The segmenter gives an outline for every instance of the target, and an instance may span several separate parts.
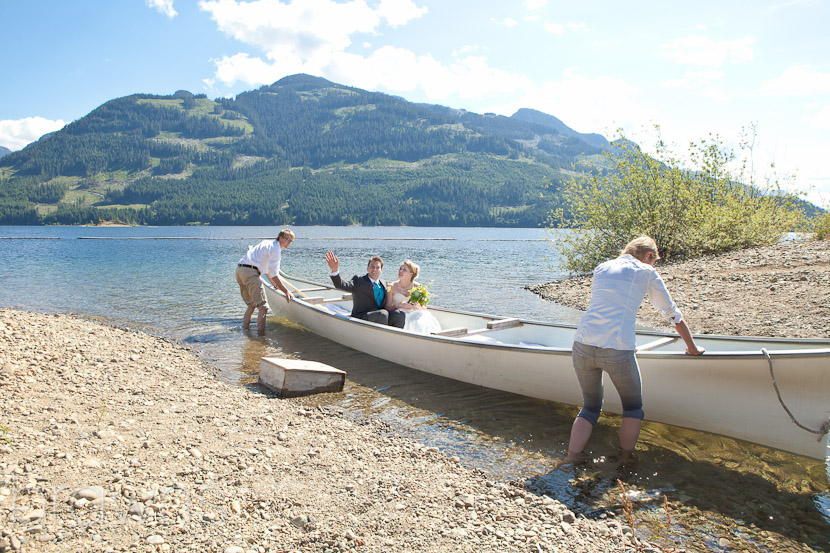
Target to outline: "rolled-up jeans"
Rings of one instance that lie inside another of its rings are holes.
[[[643,419],[641,378],[639,368],[633,351],[597,347],[574,342],[572,350],[572,361],[583,395],[583,406],[578,415],[595,425],[601,413],[603,402],[603,371],[608,373],[619,395],[623,409],[623,417]]]

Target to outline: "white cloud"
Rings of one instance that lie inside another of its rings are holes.
[[[154,8],[161,13],[169,18],[176,17],[177,13],[173,7],[174,0],[147,0],[147,6]]]
[[[703,95],[717,99],[726,99],[727,95],[714,83],[723,79],[724,75],[723,71],[712,69],[698,71],[687,71],[681,78],[665,81],[661,84],[668,88],[680,88],[700,91]]]
[[[530,11],[536,10],[544,7],[548,5],[548,0],[525,0],[526,8]]]
[[[822,130],[826,130],[830,131],[830,104],[820,109],[816,114],[803,118],[803,121],[815,128]]]
[[[251,2],[239,2],[235,0],[203,0],[198,4],[202,10],[209,12],[221,31],[244,43],[262,50],[270,60],[277,60],[288,51],[303,61],[344,51],[351,43],[351,35],[358,33],[375,33],[383,20],[392,26],[399,26],[426,13],[426,8],[419,8],[409,0],[383,0],[376,10],[369,7],[364,0],[353,0],[343,3],[326,0],[294,0],[288,3],[282,3],[276,0],[258,0]]]
[[[14,151],[21,149],[30,143],[38,139],[45,134],[59,130],[65,126],[66,122],[62,120],[50,120],[40,117],[27,117],[27,118],[15,120],[0,120],[0,145],[4,146]]]
[[[544,26],[544,30],[551,33],[559,35],[563,34],[565,29],[564,25],[557,23],[545,21]]]
[[[257,86],[265,84],[270,84],[287,74],[292,74],[291,66],[295,67],[294,73],[302,72],[302,63],[297,59],[292,59],[290,51],[282,60],[280,64],[270,64],[260,58],[252,58],[246,53],[241,53],[214,61],[216,68],[215,79],[206,79],[205,81],[212,89],[217,80],[229,85],[239,82],[252,86]]]
[[[516,20],[512,18],[507,18],[504,20],[504,24],[509,28],[515,27],[518,24]]]
[[[732,40],[716,41],[702,35],[689,35],[677,39],[670,43],[661,45],[660,49],[665,57],[677,63],[689,65],[712,67],[720,67],[728,61],[732,63],[738,63],[752,61],[754,54],[752,47],[757,40],[750,37]]]
[[[587,31],[587,25],[583,22],[576,23],[574,22],[570,22],[563,24],[549,21],[545,21],[543,25],[544,30],[553,34],[562,35],[566,30],[577,31]]]
[[[357,54],[347,51],[355,33],[376,33],[384,20],[391,25],[400,25],[427,12],[408,0],[384,0],[375,11],[362,0],[339,3],[328,0],[298,0],[285,4],[272,0],[259,0],[243,4],[235,0],[202,0],[200,7],[211,14],[219,29],[244,43],[262,50],[265,57],[241,53],[215,60],[216,72],[212,79],[205,79],[205,84],[211,87],[217,82],[229,85],[239,82],[254,86],[271,83],[286,75],[301,73],[319,75],[337,82],[369,89],[384,89],[394,93],[406,92],[420,88],[430,99],[438,101],[454,95],[464,99],[479,98],[533,88],[528,78],[490,67],[486,57],[471,53],[478,48],[462,48],[450,63],[439,62],[430,55],[418,55],[407,49],[385,46],[366,54]]]
[[[410,0],[381,0],[378,10],[379,15],[384,19],[393,27],[404,25],[411,20],[416,19],[427,13],[428,7],[418,7],[415,3]]]
[[[633,127],[649,120],[656,120],[656,114],[638,102],[639,91],[633,86],[621,79],[605,76],[591,77],[581,74],[578,68],[569,68],[563,71],[560,79],[544,83],[540,86],[533,86],[530,82],[512,95],[517,99],[487,110],[509,116],[520,108],[532,108],[557,117],[577,131],[587,133],[594,132],[609,136],[620,126]]]
[[[830,73],[819,72],[809,65],[796,65],[787,69],[779,76],[763,83],[760,90],[763,95],[784,96],[821,95],[830,94]]]

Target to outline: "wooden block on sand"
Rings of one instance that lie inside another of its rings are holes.
[[[298,397],[317,393],[342,391],[344,386],[346,373],[343,371],[319,362],[301,360],[263,357],[260,365],[259,382],[282,397]]]

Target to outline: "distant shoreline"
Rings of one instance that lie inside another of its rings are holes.
[[[95,224],[90,224],[78,225],[84,227],[133,227],[138,225],[129,224],[118,221],[102,221]]]

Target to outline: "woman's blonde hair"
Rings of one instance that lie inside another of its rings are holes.
[[[419,273],[419,266],[410,260],[408,258],[402,262],[403,266],[405,264],[412,274],[412,278],[413,282]]]
[[[656,242],[650,236],[641,236],[629,242],[622,251],[621,255],[629,254],[641,261],[644,261],[647,253],[650,252],[654,255],[655,261],[660,259]]]

